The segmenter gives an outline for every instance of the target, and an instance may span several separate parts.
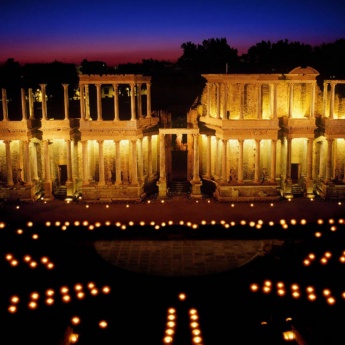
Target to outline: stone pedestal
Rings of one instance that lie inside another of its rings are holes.
[[[291,199],[293,198],[292,189],[292,180],[291,178],[287,178],[284,183],[284,197],[287,199]]]
[[[158,190],[158,194],[159,198],[165,198],[167,195],[167,182],[165,181],[159,181],[157,182]]]
[[[202,198],[201,187],[202,183],[199,179],[199,181],[193,181],[192,179],[191,184],[191,197],[196,198]]]
[[[52,193],[52,183],[51,181],[47,181],[43,183],[44,189],[44,195],[45,193],[44,198],[46,200],[53,200],[54,198],[54,197]]]
[[[72,196],[74,195],[74,191],[73,182],[68,182],[67,180],[66,184],[67,192],[67,196]]]
[[[306,197],[310,199],[313,199],[315,197],[314,192],[314,181],[312,180],[306,180]]]

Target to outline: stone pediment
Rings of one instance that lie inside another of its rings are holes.
[[[289,74],[293,74],[308,75],[312,75],[316,76],[319,75],[319,72],[315,69],[309,66],[305,67],[302,67],[300,66],[293,69],[293,70],[288,73]]]

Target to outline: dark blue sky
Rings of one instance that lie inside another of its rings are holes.
[[[263,40],[274,42],[285,38],[291,41],[297,41],[315,46],[324,43],[331,43],[340,38],[345,38],[345,0],[277,0],[273,1],[245,0],[222,0],[218,1],[204,0],[179,0],[161,1],[115,0],[104,1],[78,0],[1,0],[0,9],[0,63],[12,58],[21,63],[32,62],[50,62],[55,61],[79,63],[84,59],[104,61],[110,65],[128,62],[139,62],[143,59],[153,59],[174,61],[183,54],[181,44],[189,41],[200,45],[204,39],[225,37],[230,46],[237,49],[240,55],[247,52],[248,48]]]

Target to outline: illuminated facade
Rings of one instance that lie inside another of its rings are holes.
[[[200,198],[205,192],[221,201],[277,200],[281,197],[292,198],[296,193],[312,198],[317,194],[324,198],[345,198],[345,115],[344,80],[325,80],[322,89],[317,84],[318,72],[311,68],[299,68],[287,74],[238,74],[204,75],[206,83],[198,103],[188,111],[186,125],[175,126],[169,115],[151,109],[151,77],[139,75],[80,75],[77,99],[79,118],[70,118],[69,113],[71,101],[68,95],[69,85],[64,84],[63,114],[54,119],[48,113],[45,83],[40,85],[39,97],[34,97],[34,91],[21,89],[21,121],[13,121],[9,113],[6,90],[2,89],[2,120],[0,126],[0,198],[10,200],[34,200],[41,196],[50,200],[63,189],[68,197],[81,193],[85,200],[96,201],[140,200],[149,193],[157,192],[160,197],[166,197],[171,191],[171,182],[176,179],[190,182],[191,197]],[[34,102],[40,102],[40,114],[35,113]]]

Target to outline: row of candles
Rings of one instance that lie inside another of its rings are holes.
[[[61,286],[58,290],[59,291],[62,302],[67,303],[72,302],[72,294],[74,290],[74,298],[80,300],[84,299],[87,294],[91,296],[97,296],[99,293],[108,294],[111,292],[111,288],[106,285],[101,288],[97,287],[94,282],[89,282],[86,286],[86,288],[80,283],[75,284],[71,289],[66,285]],[[46,290],[43,294],[41,294],[35,291],[31,292],[27,301],[27,307],[30,309],[37,309],[38,305],[38,301],[44,299],[46,305],[50,306],[54,304],[56,296],[59,293],[55,290],[50,288]],[[12,313],[16,313],[18,309],[18,305],[21,299],[18,295],[14,295],[10,297],[10,304],[8,308],[8,312]]]
[[[189,316],[189,323],[191,334],[191,340],[193,344],[203,345],[203,339],[199,323],[199,317],[197,309],[191,307],[188,312]],[[174,308],[169,308],[167,311],[167,320],[163,340],[163,344],[173,344],[174,342],[175,329],[176,329],[178,314],[177,310]],[[185,293],[179,293],[178,297],[180,301],[185,301],[187,297]]]
[[[250,284],[250,290],[253,292],[257,292],[261,291],[265,294],[270,294],[274,288],[273,286],[273,282],[269,280],[265,280],[262,285],[256,283]],[[336,299],[334,295],[329,288],[324,288],[321,293],[324,297],[329,305],[333,305],[336,303]],[[291,296],[296,299],[300,298],[303,292],[299,284],[295,283],[290,284],[290,288]],[[305,289],[305,294],[306,298],[310,301],[315,301],[317,298],[316,288],[312,286],[307,286]],[[281,281],[276,282],[276,292],[278,296],[285,296],[287,293],[287,288],[285,283]],[[341,297],[345,300],[345,291],[341,293]]]

